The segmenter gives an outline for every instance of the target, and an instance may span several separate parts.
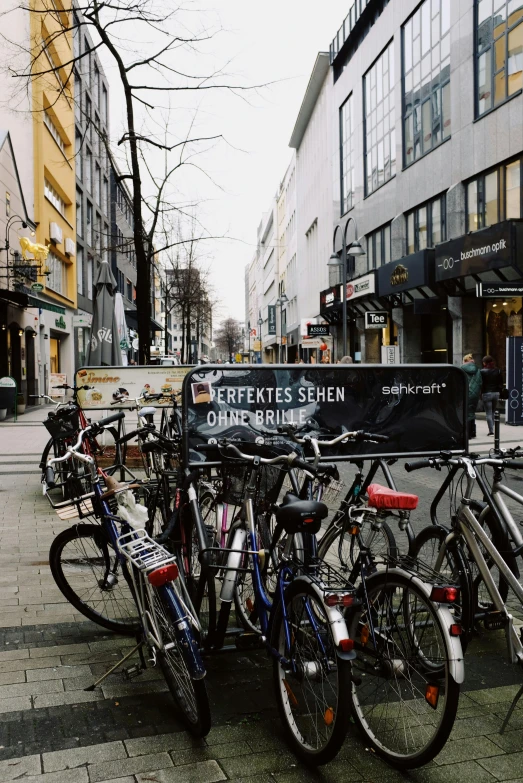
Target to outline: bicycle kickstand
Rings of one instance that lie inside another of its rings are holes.
[[[85,691],[92,691],[99,685],[112,673],[137,652],[139,652],[142,665],[145,669],[145,663],[143,655],[143,647],[145,642],[144,639],[140,639],[136,645],[130,651],[99,678],[98,680],[88,687],[84,688]]]
[[[514,698],[506,716],[504,720],[500,730],[500,734],[503,734],[507,725],[518,702],[523,695],[523,684]]]

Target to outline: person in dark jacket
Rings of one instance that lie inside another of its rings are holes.
[[[501,370],[495,366],[493,356],[487,355],[482,359],[483,367],[481,370],[482,382],[482,398],[489,430],[488,435],[494,435],[493,411],[496,409],[503,383],[503,378]]]
[[[482,379],[481,372],[476,366],[472,354],[468,354],[464,356],[462,368],[467,375],[468,385],[468,407],[467,411],[468,429],[468,437],[471,439],[476,437],[476,420],[475,415],[481,392],[482,384]]]

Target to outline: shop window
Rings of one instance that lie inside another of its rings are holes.
[[[519,0],[476,0],[475,6],[476,40],[476,116],[480,116],[523,89],[523,2]]]
[[[354,132],[353,99],[351,94],[340,109],[340,165],[341,187],[341,214],[344,214],[354,206],[354,192],[355,188],[354,177]]]
[[[391,225],[390,223],[367,235],[367,249],[368,267],[369,271],[377,268],[391,261]]]
[[[407,255],[432,247],[446,239],[446,196],[442,195],[418,207],[407,214]]]
[[[523,172],[522,157],[481,174],[466,184],[467,219],[467,231],[474,231],[494,224],[503,220],[523,218],[523,197],[522,178]]]
[[[425,0],[402,28],[403,56],[403,66],[402,83],[403,89],[404,165],[408,166],[450,136],[451,125],[450,106],[450,0]]]
[[[394,107],[394,54],[392,41],[370,68],[364,77],[364,127],[365,149],[364,153],[365,167],[365,191],[366,197],[394,176],[396,172],[396,153]]]

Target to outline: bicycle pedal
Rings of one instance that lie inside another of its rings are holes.
[[[260,635],[253,633],[244,633],[235,637],[234,641],[236,648],[240,650],[244,650],[260,648],[264,646]]]
[[[503,629],[508,626],[509,618],[503,612],[497,611],[485,616],[483,620],[484,626],[486,630],[499,630]]]
[[[136,678],[142,674],[144,670],[142,666],[138,664],[122,669],[122,677],[125,679],[130,681]]]

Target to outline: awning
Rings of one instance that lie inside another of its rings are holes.
[[[26,308],[28,305],[28,298],[27,294],[21,292],[6,290],[8,289],[0,289],[0,300],[6,301],[10,304],[17,306],[21,308]]]
[[[52,304],[48,302],[29,295],[28,300],[28,304],[25,306],[33,307],[57,313],[65,316],[66,311],[64,307],[57,305]]]
[[[138,325],[137,316],[137,310],[125,310],[125,314],[128,326],[131,328],[137,329]],[[164,327],[154,319],[150,317],[150,327],[151,331],[164,331]]]

